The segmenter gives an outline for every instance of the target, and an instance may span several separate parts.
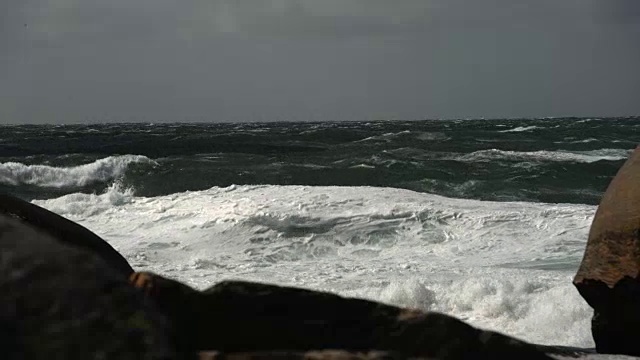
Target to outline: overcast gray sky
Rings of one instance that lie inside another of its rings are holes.
[[[3,0],[0,6],[0,123],[40,123],[130,121],[215,121],[344,120],[503,117],[640,115],[640,0],[190,0]]]

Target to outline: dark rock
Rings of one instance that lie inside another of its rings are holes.
[[[76,223],[61,216],[36,205],[25,201],[7,194],[0,194],[0,214],[16,218],[24,222],[45,232],[60,242],[63,243],[85,249],[103,258],[109,265],[123,274],[125,279],[134,271],[124,257],[114,249],[105,241],[91,231]]]
[[[297,352],[293,351],[267,351],[245,352],[234,352],[228,353],[216,351],[203,351],[198,353],[199,360],[289,360],[402,360],[406,359],[419,360],[427,360],[436,358],[421,357],[411,356],[397,352],[381,351],[358,352],[339,350],[318,350],[316,351]],[[595,353],[595,350],[560,346],[551,346],[535,345],[539,350],[548,354],[560,356],[563,358],[580,358]]]
[[[547,345],[541,345],[535,344],[535,347],[540,351],[546,354],[551,355],[561,356],[565,358],[580,358],[584,357],[588,355],[597,354],[595,348],[582,348],[565,346]]]
[[[368,352],[350,352],[342,350],[322,350],[320,351],[297,352],[291,351],[246,352],[234,353],[226,353],[214,351],[202,352],[198,354],[198,360],[261,360],[265,359],[274,360],[397,360],[408,359],[409,357],[398,353],[374,351]],[[410,357],[416,360],[426,358]]]
[[[596,212],[590,231],[588,241],[582,262],[573,282],[581,295],[594,310],[592,322],[592,333],[596,346],[596,350],[600,353],[640,355],[640,277],[640,147],[638,147],[614,177],[607,189]]]
[[[405,356],[414,356],[438,359],[477,359],[502,357],[516,359],[551,359],[533,345],[493,332],[480,330],[450,316],[433,312],[427,313],[411,309],[405,309],[362,299],[345,298],[334,294],[295,288],[240,281],[224,281],[204,291],[200,292],[178,282],[150,273],[136,273],[131,276],[131,282],[146,293],[174,321],[183,351],[218,351],[224,353],[285,351],[290,353],[329,349],[338,349],[350,352],[387,351]]]
[[[0,214],[0,342],[3,359],[176,359],[169,323],[164,315],[156,310],[153,304],[128,283],[126,278],[107,261],[91,252],[59,239],[21,219],[10,216],[6,212]],[[50,223],[45,223],[45,227],[64,223],[53,217]]]

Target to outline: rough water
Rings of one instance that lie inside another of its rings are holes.
[[[617,118],[613,119],[566,119],[352,122],[302,123],[200,124],[138,124],[43,126],[0,126],[0,190],[16,192],[25,198],[47,198],[77,192],[102,192],[118,178],[125,187],[134,187],[136,195],[148,197],[243,184],[394,187],[452,197],[485,200],[597,204],[601,193],[640,137],[640,118]]]
[[[591,310],[570,283],[581,260],[593,214],[606,186],[640,139],[640,118],[588,119],[562,119],[399,121],[324,123],[206,124],[139,124],[0,127],[0,190],[18,195],[84,225],[110,242],[138,270],[152,270],[203,289],[223,279],[242,279],[305,287],[451,314],[474,325],[542,344],[593,347],[590,331]]]

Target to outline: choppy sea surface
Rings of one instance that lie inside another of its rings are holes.
[[[0,125],[0,189],[26,199],[80,223],[104,238],[126,257],[136,270],[151,270],[203,289],[223,279],[252,280],[310,288],[450,314],[476,325],[542,344],[593,347],[590,329],[591,310],[570,283],[580,263],[594,211],[609,181],[640,141],[640,117],[599,119],[577,118],[297,123],[200,124]]]

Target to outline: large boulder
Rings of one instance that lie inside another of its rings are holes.
[[[100,257],[104,260],[114,269],[122,274],[125,279],[134,271],[125,258],[101,238],[89,230],[74,222],[41,207],[18,198],[4,193],[0,193],[0,214],[10,217],[19,219],[23,222],[46,233],[57,241],[66,244],[85,249]]]
[[[594,310],[592,322],[592,333],[596,346],[596,350],[600,353],[640,355],[640,279],[640,147],[638,147],[620,169],[607,188],[594,217],[583,259],[573,282],[580,294]]]
[[[270,353],[274,356],[279,350],[289,354],[319,350],[338,349],[352,353],[376,351],[387,352],[407,357],[421,357],[437,359],[473,359],[496,358],[525,359],[551,359],[535,346],[495,332],[479,330],[459,320],[444,314],[401,308],[367,300],[342,297],[334,294],[297,288],[242,281],[223,281],[201,292],[176,281],[151,273],[134,273],[131,277],[132,284],[141,289],[172,319],[180,338],[178,342],[184,351],[216,351],[224,353]]]
[[[50,359],[174,359],[177,355],[173,343],[170,323],[164,314],[154,309],[154,304],[128,283],[127,278],[102,257],[82,247],[77,247],[50,234],[19,217],[5,213],[0,213],[0,342],[3,359],[13,360]]]

